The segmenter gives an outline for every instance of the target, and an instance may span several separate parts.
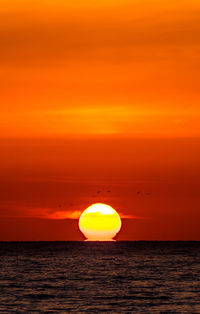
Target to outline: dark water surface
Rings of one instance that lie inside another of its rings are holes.
[[[0,313],[68,313],[72,312],[83,313],[169,313],[200,313],[200,242],[36,242],[29,243],[21,242],[0,243]]]

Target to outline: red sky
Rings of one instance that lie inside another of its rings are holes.
[[[83,238],[78,230],[76,216],[88,206],[96,202],[104,202],[112,206],[124,216],[136,217],[123,219],[123,228],[117,239],[126,240],[200,240],[200,105],[200,78],[200,3],[196,0],[174,1],[164,0],[104,1],[98,2],[78,0],[74,3],[67,1],[0,0],[0,169],[0,240],[77,240]]]

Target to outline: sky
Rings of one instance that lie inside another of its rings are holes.
[[[117,240],[200,240],[200,79],[200,3],[196,0],[147,0],[110,0],[104,1],[78,0],[74,2],[61,0],[0,0],[0,240],[83,240],[77,224],[80,213],[92,203],[101,202],[112,205],[122,216],[122,229]]]

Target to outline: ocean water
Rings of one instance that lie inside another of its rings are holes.
[[[24,242],[1,242],[0,247],[0,313],[122,313],[200,313],[200,242],[32,242],[28,243]]]

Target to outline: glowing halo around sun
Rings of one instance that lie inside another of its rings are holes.
[[[90,206],[83,211],[79,219],[79,228],[80,230],[88,241],[112,241],[112,240],[120,230],[122,225],[121,220],[119,215],[111,206],[101,203],[97,203]]]

